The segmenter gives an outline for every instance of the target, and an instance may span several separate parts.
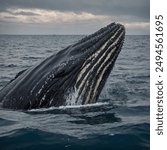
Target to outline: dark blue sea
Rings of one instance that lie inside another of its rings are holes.
[[[149,69],[149,36],[127,35],[121,52],[102,92],[98,101],[96,104],[80,106],[53,107],[46,109],[40,109],[24,111],[16,111],[0,108],[0,149],[3,150],[73,150],[90,150],[149,150],[150,144],[150,125],[149,114],[150,110],[149,99],[149,84],[150,80]],[[16,74],[22,70],[26,69],[73,43],[84,37],[83,35],[29,35],[0,35],[0,89],[16,76]]]

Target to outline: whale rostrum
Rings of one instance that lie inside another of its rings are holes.
[[[0,100],[2,107],[6,108],[15,109],[24,109],[45,108],[53,106],[72,105],[81,105],[85,104],[94,103],[97,101],[100,94],[108,77],[121,50],[124,41],[125,33],[125,29],[123,25],[116,23],[112,23],[107,26],[92,34],[83,38],[75,44],[71,45],[55,54],[47,58],[37,65],[33,66],[28,69],[21,72],[9,83],[0,91]]]

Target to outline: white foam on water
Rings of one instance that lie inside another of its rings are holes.
[[[98,102],[96,103],[91,104],[79,105],[69,105],[56,107],[54,106],[47,108],[43,108],[35,109],[27,110],[30,112],[42,112],[50,110],[59,110],[70,109],[79,108],[83,108],[96,107],[109,105],[109,103],[107,102]]]
[[[63,106],[59,106],[59,109],[63,109],[74,108],[82,108],[91,107],[95,107],[100,106],[109,105],[109,103],[107,102],[99,102],[91,104],[79,105],[73,105],[69,106],[71,105]]]
[[[67,92],[69,93],[66,97],[66,105],[70,106],[68,105],[72,106],[70,105],[75,105],[80,104],[79,100],[77,103],[78,93],[78,91],[76,87],[73,88],[75,89],[71,92]]]

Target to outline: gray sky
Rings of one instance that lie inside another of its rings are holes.
[[[0,34],[89,34],[108,24],[112,22],[118,22],[124,24],[126,28],[127,34],[149,34],[149,17],[150,7],[149,0],[0,0]]]

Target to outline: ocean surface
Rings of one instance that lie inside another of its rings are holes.
[[[150,144],[150,126],[149,113],[150,109],[149,100],[149,82],[150,78],[149,71],[149,36],[127,35],[121,52],[102,92],[98,101],[96,104],[81,106],[52,107],[47,109],[40,109],[24,111],[16,111],[0,108],[0,149],[3,150],[59,150],[78,150],[82,149],[87,150],[91,149],[100,150],[149,150]],[[29,35],[0,35],[0,89],[10,81],[20,71],[30,67],[47,57],[53,54],[84,37],[83,35]]]

